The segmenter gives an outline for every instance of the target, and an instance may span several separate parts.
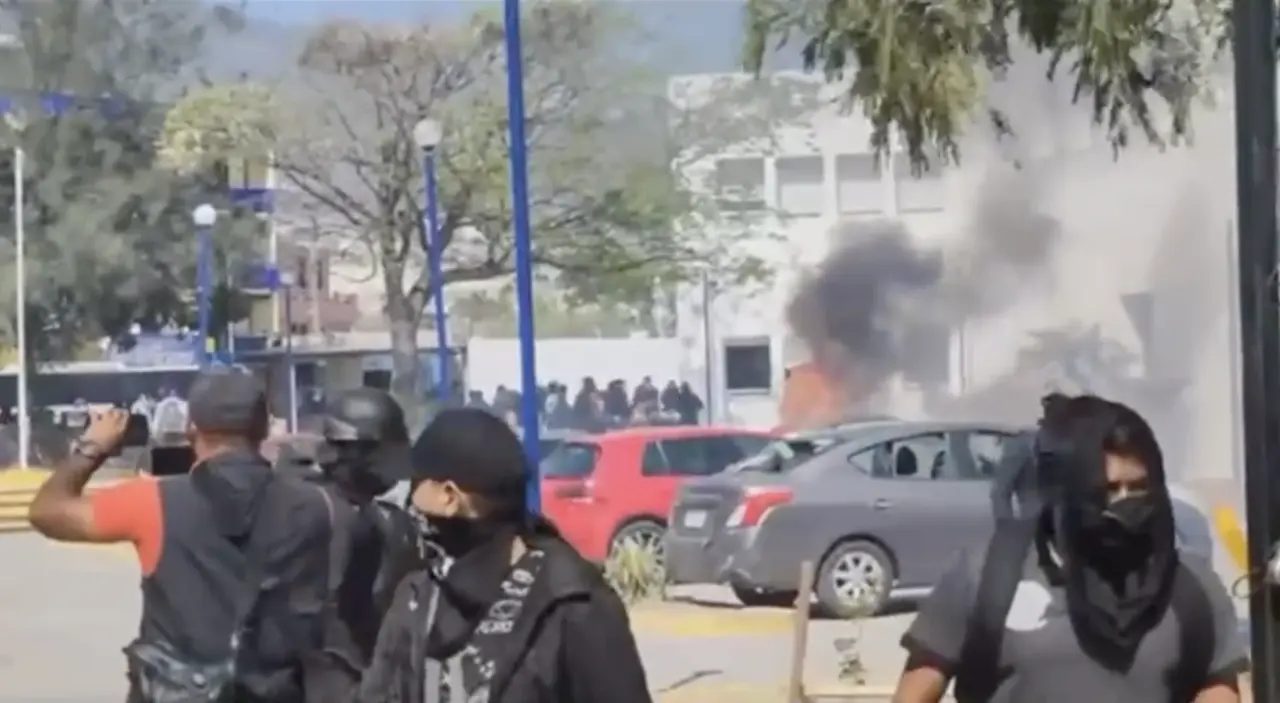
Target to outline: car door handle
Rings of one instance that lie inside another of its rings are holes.
[[[876,499],[873,503],[873,509],[878,510],[886,510],[892,506],[892,502],[888,500],[884,499]]]

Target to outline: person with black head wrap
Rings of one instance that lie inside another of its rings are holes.
[[[600,568],[584,560],[548,522],[527,512],[526,483],[529,468],[519,440],[509,426],[488,412],[463,408],[442,411],[417,438],[412,451],[411,503],[420,520],[423,541],[432,555],[428,566],[403,580],[379,638],[374,662],[361,687],[358,703],[651,703],[644,672],[622,600],[604,580]]]
[[[1079,700],[1124,703],[1229,703],[1239,700],[1236,679],[1246,662],[1234,609],[1225,588],[1205,558],[1177,550],[1173,510],[1160,448],[1148,423],[1130,407],[1096,397],[1055,395],[1045,398],[1043,416],[1033,442],[1034,463],[1023,485],[1035,498],[1033,511],[997,520],[997,532],[983,554],[965,553],[939,581],[902,640],[909,659],[894,698],[899,703],[936,703],[953,677],[960,703],[1073,703]]]

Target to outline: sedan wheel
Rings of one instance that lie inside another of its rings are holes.
[[[819,604],[824,611],[837,617],[856,617],[873,615],[881,611],[888,599],[893,581],[892,561],[879,546],[867,541],[855,540],[842,543],[833,548],[822,564],[816,586]]]
[[[630,524],[621,529],[613,538],[610,548],[610,555],[615,553],[626,544],[631,544],[643,550],[651,553],[659,566],[663,566],[665,556],[663,543],[665,535],[665,528],[661,525],[647,520]]]

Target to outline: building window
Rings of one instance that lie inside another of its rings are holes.
[[[875,214],[884,213],[886,195],[880,167],[874,154],[864,153],[860,154],[841,154],[836,157],[836,169],[837,187],[840,213],[846,215]]]
[[[943,177],[943,162],[939,155],[930,155],[928,165],[922,165],[918,172],[913,172],[908,154],[900,153],[894,155],[894,172],[898,211],[904,213],[937,211],[945,209],[946,203],[945,181]]]
[[[764,188],[764,159],[757,157],[747,158],[725,158],[717,161],[715,175],[718,204],[722,210],[741,212],[763,211],[766,206]]]
[[[227,164],[228,185],[233,188],[249,188],[258,189],[267,187],[269,164],[268,157],[260,157],[256,158],[231,158]]]
[[[724,345],[724,366],[726,391],[734,392],[770,392],[772,388],[772,367],[770,346],[767,338],[726,341]]]
[[[822,156],[802,156],[778,157],[775,162],[776,166],[778,209],[787,215],[798,216],[814,216],[822,214],[825,206],[825,187]]]
[[[314,290],[323,294],[329,292],[329,276],[330,258],[328,252],[321,250],[314,252],[314,262],[310,252],[303,248],[295,263],[295,270],[294,285],[301,290]],[[314,281],[312,276],[314,270]]]

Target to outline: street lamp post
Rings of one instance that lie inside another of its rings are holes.
[[[213,281],[213,228],[217,219],[217,210],[211,204],[201,204],[193,210],[192,217],[197,236],[197,298],[198,338],[197,357],[201,366],[207,366],[210,359],[208,349]]]
[[[439,222],[438,192],[436,174],[436,153],[442,137],[442,130],[439,123],[430,119],[422,119],[414,127],[413,138],[421,153],[424,182],[424,195],[426,220],[422,245],[428,260],[430,294],[433,300],[437,340],[436,363],[436,389],[439,400],[443,403],[448,401],[451,396],[451,353],[449,349],[442,269],[443,245]]]
[[[30,357],[27,351],[26,307],[25,224],[25,177],[24,173],[25,153],[20,146],[13,151],[14,174],[13,187],[14,192],[13,211],[15,234],[16,269],[15,274],[17,318],[16,324],[18,376],[17,381],[17,398],[19,453],[19,467],[28,468],[31,435],[28,362]]]
[[[293,342],[293,297],[295,286],[295,277],[291,271],[281,271],[276,268],[276,274],[279,280],[279,286],[284,292],[284,320],[286,333],[285,340],[285,361],[287,369],[287,401],[288,405],[287,428],[290,433],[298,432],[298,391],[296,362],[294,357]]]
[[[516,287],[522,385],[521,423],[524,430],[524,448],[531,465],[527,486],[527,502],[531,513],[540,511],[540,482],[537,469],[540,458],[538,389],[536,377],[536,361],[532,282],[531,228],[528,195],[528,174],[523,85],[522,44],[520,34],[520,0],[504,0],[504,17],[507,69],[509,143]]]
[[[1275,669],[1280,652],[1280,588],[1273,559],[1280,533],[1280,479],[1275,474],[1275,465],[1280,459],[1280,437],[1275,430],[1280,423],[1280,324],[1276,270],[1280,254],[1277,237],[1277,112],[1275,7],[1272,0],[1234,0],[1233,8],[1238,231],[1237,255],[1241,344],[1241,372],[1249,574],[1270,577],[1250,588],[1249,609],[1253,699],[1259,703],[1280,701],[1280,677]]]

